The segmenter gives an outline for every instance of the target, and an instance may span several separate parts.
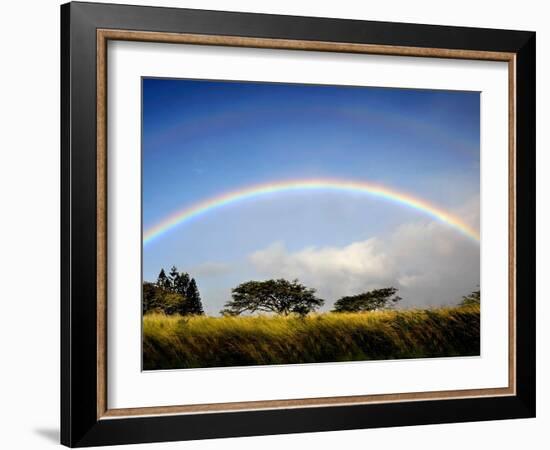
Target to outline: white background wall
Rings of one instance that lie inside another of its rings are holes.
[[[0,447],[8,449],[39,449],[56,445],[58,441],[59,404],[59,93],[59,0],[28,0],[5,2],[2,6],[0,92],[0,288],[0,305],[4,306],[0,319]],[[549,448],[550,390],[548,385],[550,362],[550,328],[543,323],[550,313],[548,284],[544,283],[550,272],[550,263],[544,254],[550,250],[549,240],[550,218],[547,196],[550,192],[550,166],[548,121],[549,84],[542,81],[550,79],[550,38],[549,15],[543,2],[533,0],[488,2],[465,0],[459,2],[391,0],[385,2],[269,0],[138,1],[130,3],[198,8],[375,20],[533,30],[537,32],[537,152],[538,216],[537,220],[538,388],[538,419],[293,435],[146,445],[134,448],[233,449],[324,448],[447,449],[482,448],[515,449],[526,447],[533,449]]]

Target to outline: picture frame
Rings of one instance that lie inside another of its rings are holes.
[[[535,38],[535,32],[227,12],[72,2],[61,7],[61,444],[74,447],[322,431],[535,417],[535,390]],[[508,67],[508,225],[508,386],[495,388],[310,398],[162,406],[152,405],[142,408],[113,409],[108,406],[107,345],[108,340],[107,275],[107,142],[108,131],[107,110],[107,43],[111,41],[123,41],[247,48],[356,54],[505,62]]]

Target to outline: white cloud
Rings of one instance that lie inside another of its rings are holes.
[[[414,223],[401,226],[388,236],[372,238],[362,241],[354,242],[342,247],[310,247],[290,252],[281,241],[251,254],[248,258],[256,270],[267,277],[297,278],[305,284],[317,289],[319,296],[326,299],[328,308],[339,297],[391,285],[399,288],[403,306],[431,306],[456,303],[461,297],[477,287],[480,273],[479,245],[446,226],[436,222]],[[472,224],[477,221],[472,217]]]
[[[297,278],[309,285],[317,287],[320,294],[328,298],[336,296],[352,294],[366,286],[373,286],[389,282],[395,272],[392,261],[384,252],[380,241],[375,238],[360,242],[356,242],[342,248],[334,247],[309,247],[293,253],[289,252],[282,243],[275,243],[266,248],[250,255],[250,260],[257,270],[263,273],[291,279]]]

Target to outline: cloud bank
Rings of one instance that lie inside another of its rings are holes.
[[[330,308],[335,301],[342,296],[355,294],[371,289],[389,286],[397,287],[402,298],[401,307],[420,307],[456,304],[462,296],[477,288],[480,282],[480,254],[479,245],[441,224],[436,222],[424,223],[412,223],[401,226],[388,236],[376,237],[342,246],[308,247],[291,252],[283,242],[276,242],[249,255],[249,261],[259,273],[267,277],[297,278],[306,285],[316,288],[319,295],[326,300],[326,307]],[[468,210],[476,209],[474,205],[468,205]]]

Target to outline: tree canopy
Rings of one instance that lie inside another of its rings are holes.
[[[143,314],[155,311],[170,315],[178,313],[181,306],[187,300],[182,295],[165,289],[154,283],[144,282],[143,285]]]
[[[316,290],[300,284],[298,280],[289,281],[284,279],[271,280],[262,281],[249,281],[241,284],[232,290],[232,300],[226,303],[224,308],[221,312],[222,315],[239,315],[246,312],[252,313],[259,312],[265,312],[286,315],[295,313],[303,316],[313,311],[323,305],[324,300],[316,297],[315,294]]]
[[[360,312],[391,308],[401,300],[401,297],[394,294],[399,290],[393,287],[387,287],[389,288],[376,289],[356,295],[343,297],[336,301],[332,312]]]
[[[471,292],[468,296],[463,296],[460,305],[463,306],[476,305],[480,305],[480,290],[479,290]]]
[[[196,282],[194,278],[190,278],[189,274],[184,272],[178,272],[177,268],[173,266],[170,271],[168,277],[162,268],[159,274],[156,283],[143,282],[143,314],[152,311],[158,311],[169,315],[173,314],[188,315],[200,315],[204,314],[200,294]]]

